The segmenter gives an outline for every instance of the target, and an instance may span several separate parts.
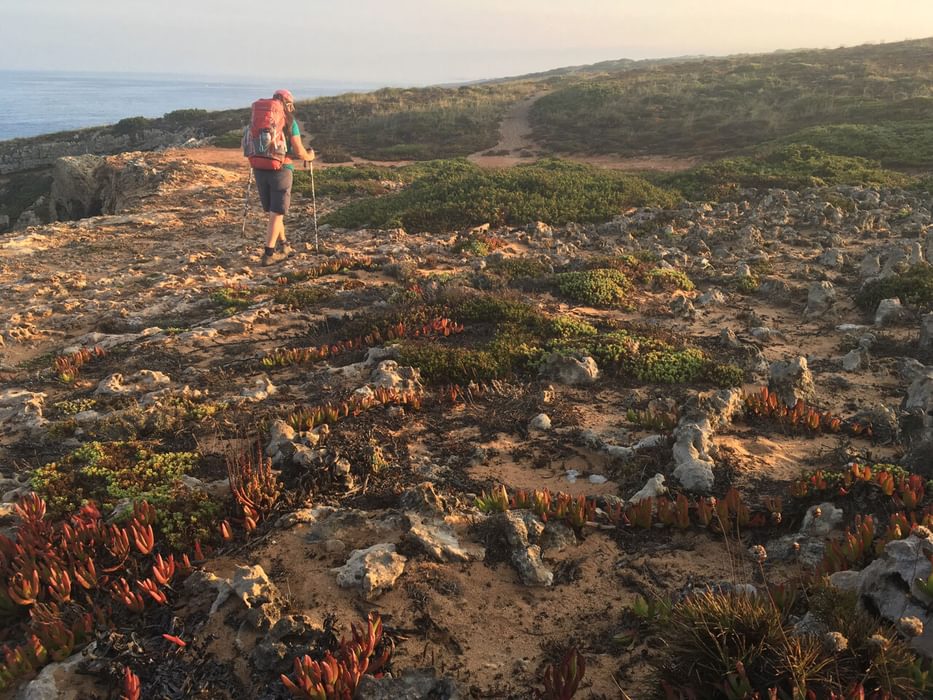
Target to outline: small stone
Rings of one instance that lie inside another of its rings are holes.
[[[551,420],[547,414],[541,413],[536,416],[529,422],[529,430],[546,431],[551,430]]]
[[[897,623],[897,628],[900,633],[909,639],[923,635],[924,628],[924,624],[919,618],[912,616],[906,616],[900,618]]]

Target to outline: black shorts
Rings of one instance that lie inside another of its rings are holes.
[[[290,196],[293,179],[293,171],[287,167],[279,170],[265,170],[253,169],[263,211],[286,215],[290,204]]]

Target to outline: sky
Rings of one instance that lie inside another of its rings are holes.
[[[641,59],[703,54],[715,56],[799,48],[832,48],[933,36],[933,1],[929,0],[553,0],[296,0],[279,3],[231,0],[0,0],[0,25],[5,29],[0,48],[0,69],[115,71],[250,77],[269,75],[342,84],[421,85],[500,77],[619,58]]]

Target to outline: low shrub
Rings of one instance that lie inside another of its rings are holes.
[[[614,269],[600,268],[599,269],[561,273],[556,276],[556,284],[561,294],[574,302],[596,306],[615,306],[620,304],[626,299],[626,291],[632,286],[626,274]]]
[[[933,309],[933,266],[921,263],[911,267],[905,272],[881,279],[871,281],[865,284],[855,297],[855,301],[859,307],[872,313],[882,299],[891,298],[900,298],[902,303],[913,306],[922,311]]]
[[[738,188],[771,188],[800,189],[838,185],[862,185],[882,187],[903,187],[911,184],[910,176],[884,169],[878,163],[864,158],[833,155],[812,146],[795,144],[778,148],[756,156],[745,156],[721,160],[681,173],[659,179],[667,186],[677,188],[689,199],[718,199]]]
[[[571,222],[596,222],[608,220],[630,206],[674,206],[679,196],[632,175],[552,159],[505,169],[483,169],[464,160],[440,161],[421,165],[422,174],[401,191],[378,198],[369,198],[348,204],[327,217],[325,222],[335,226],[351,228],[365,226],[384,228],[403,226],[406,230],[440,232],[471,227],[487,223],[494,225],[523,225],[537,220],[556,225]]]
[[[37,494],[46,501],[49,513],[54,517],[63,517],[89,502],[97,503],[104,513],[109,513],[122,501],[136,502],[146,501],[156,509],[159,527],[171,545],[177,548],[197,540],[206,540],[215,529],[215,517],[221,510],[220,504],[214,503],[202,492],[195,492],[184,486],[181,479],[197,467],[200,461],[199,454],[186,452],[156,453],[143,444],[130,442],[111,443],[89,442],[59,460],[45,465],[33,473],[31,483]]]
[[[331,299],[334,295],[332,290],[322,287],[302,285],[304,286],[290,286],[276,290],[273,296],[273,303],[281,304],[297,310],[306,310],[314,308],[322,302]]]
[[[692,291],[696,287],[686,273],[681,270],[666,268],[655,268],[646,273],[645,278],[646,283],[655,288],[668,289],[677,289],[685,291]]]

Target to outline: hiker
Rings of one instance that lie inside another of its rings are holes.
[[[286,240],[284,217],[289,208],[294,168],[292,159],[311,161],[315,156],[313,149],[309,151],[302,144],[299,126],[295,116],[294,98],[289,90],[276,90],[272,99],[261,99],[253,103],[250,126],[244,136],[244,153],[249,159],[256,182],[263,210],[269,214],[265,247],[261,260],[263,267],[285,260],[292,251]]]

